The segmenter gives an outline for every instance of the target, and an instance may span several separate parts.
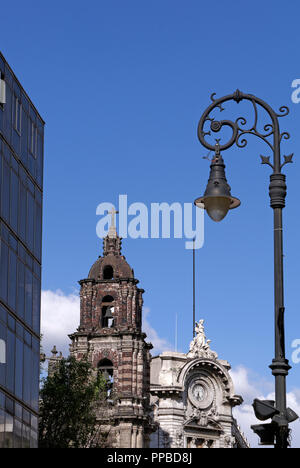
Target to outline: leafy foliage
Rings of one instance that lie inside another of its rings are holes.
[[[106,399],[106,382],[104,378],[101,374],[94,377],[90,363],[85,359],[78,361],[73,356],[66,359],[62,359],[58,362],[56,371],[43,380],[43,387],[40,394],[41,402],[40,401],[39,448],[65,448],[102,447],[106,445],[107,434],[103,434],[98,427],[96,419],[96,413],[97,407],[105,405]]]

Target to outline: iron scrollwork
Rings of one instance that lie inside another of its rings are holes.
[[[233,94],[225,96],[219,99],[215,98],[215,93],[211,95],[212,104],[206,110],[203,114],[199,122],[198,129],[198,137],[203,146],[212,151],[215,151],[215,144],[211,144],[206,140],[206,136],[210,136],[214,133],[220,132],[223,127],[230,127],[232,134],[228,141],[224,143],[220,143],[221,139],[214,139],[219,146],[220,151],[226,150],[234,144],[243,149],[247,145],[248,141],[245,136],[250,135],[254,135],[264,141],[269,147],[273,154],[273,164],[270,160],[270,157],[261,155],[262,164],[268,165],[273,169],[273,173],[280,174],[284,165],[292,162],[293,154],[284,157],[283,163],[280,154],[280,144],[283,139],[287,140],[291,136],[286,132],[280,133],[278,118],[288,115],[289,111],[288,107],[284,106],[280,107],[279,113],[276,113],[267,103],[251,94],[245,94],[238,90]],[[248,100],[252,105],[254,113],[253,125],[247,127],[247,120],[243,117],[238,117],[235,121],[227,120],[216,120],[211,115],[212,111],[217,108],[222,112],[226,109],[222,105],[228,101],[234,101],[238,103],[243,100]],[[264,125],[263,131],[258,131],[258,105],[262,107],[270,116],[271,122]],[[210,123],[210,130],[205,132],[204,128],[209,121]]]

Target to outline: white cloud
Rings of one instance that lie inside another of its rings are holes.
[[[148,320],[148,317],[150,313],[150,309],[148,308],[144,308],[143,313],[143,330],[147,335],[147,342],[151,342],[153,346],[152,355],[161,353],[162,352],[172,349],[172,345],[165,339],[160,337],[159,336],[157,332],[150,324]]]
[[[274,388],[274,382],[268,381],[258,376],[241,365],[230,372],[235,385],[235,392],[244,398],[244,404],[234,409],[234,416],[242,430],[245,434],[252,448],[258,447],[258,437],[253,432],[250,425],[261,424],[255,417],[252,405],[254,399],[256,398],[268,400],[274,400],[275,396],[273,392],[269,390]],[[299,415],[300,415],[300,389],[295,389],[287,394],[287,405]],[[290,426],[292,430],[292,447],[296,448],[300,447],[300,423],[299,420],[291,424]]]
[[[244,401],[248,401],[253,400],[253,398],[257,397],[257,384],[250,383],[249,378],[250,371],[243,366],[239,366],[235,369],[231,370],[231,375],[234,382],[235,388],[236,393],[243,396]]]
[[[296,414],[300,416],[300,389],[297,389],[287,394],[287,404],[292,410],[296,412]],[[296,448],[300,448],[300,421],[298,418],[298,420],[291,424],[292,434],[292,447]]]
[[[42,343],[43,349],[47,356],[51,355],[50,351],[56,344],[57,349],[62,352],[64,356],[68,356],[69,352],[69,347],[70,341],[68,337],[68,334],[75,332],[79,325],[80,317],[80,300],[79,295],[74,293],[66,296],[61,290],[53,291],[48,290],[46,291],[42,291],[41,302],[41,331],[43,336]]]

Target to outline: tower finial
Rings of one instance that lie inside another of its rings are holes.
[[[111,238],[116,238],[117,236],[116,226],[115,219],[115,215],[119,213],[119,211],[115,210],[114,206],[111,211],[108,212],[108,214],[111,214],[111,224],[109,229],[108,236]]]
[[[121,255],[121,238],[118,236],[116,228],[115,215],[119,213],[119,211],[115,210],[115,209],[114,205],[111,210],[107,213],[111,215],[111,224],[107,235],[104,239],[103,244],[103,252],[104,256],[111,254],[114,255]]]

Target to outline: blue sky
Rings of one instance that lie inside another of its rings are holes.
[[[292,81],[300,77],[299,59],[299,2],[256,1],[249,3],[216,1],[210,2],[168,0],[147,2],[134,0],[105,2],[101,0],[48,2],[14,0],[13,4],[5,3],[1,8],[1,49],[46,122],[43,269],[43,289],[72,294],[79,280],[87,276],[90,267],[101,252],[101,242],[96,236],[96,205],[105,201],[117,204],[119,194],[128,194],[128,203],[189,202],[203,194],[209,174],[209,163],[201,157],[208,153],[198,142],[196,131],[201,114],[210,103],[210,94],[216,91],[217,97],[234,92],[236,88],[264,99],[277,111],[282,104],[290,106],[290,115],[280,120],[281,129],[291,132],[291,140],[283,141],[282,154],[295,153],[295,163],[285,167],[288,186],[287,206],[284,212],[284,231],[287,353],[290,360],[293,340],[300,338],[299,255],[299,186],[300,106],[291,101]],[[273,358],[273,215],[269,205],[268,191],[270,168],[260,165],[260,154],[269,155],[267,145],[252,137],[245,149],[232,148],[223,153],[233,195],[241,199],[242,205],[218,225],[205,217],[205,242],[203,248],[197,251],[197,318],[205,318],[207,336],[212,339],[212,347],[234,366],[244,366],[264,379],[273,380],[268,366]],[[185,352],[192,334],[192,253],[184,248],[184,239],[128,239],[123,241],[123,252],[146,292],[144,296],[148,321],[163,339],[174,345],[175,317],[178,313],[178,347]],[[242,103],[228,107],[227,117],[234,120],[250,108]],[[289,391],[299,386],[300,364],[294,366],[288,380]]]

